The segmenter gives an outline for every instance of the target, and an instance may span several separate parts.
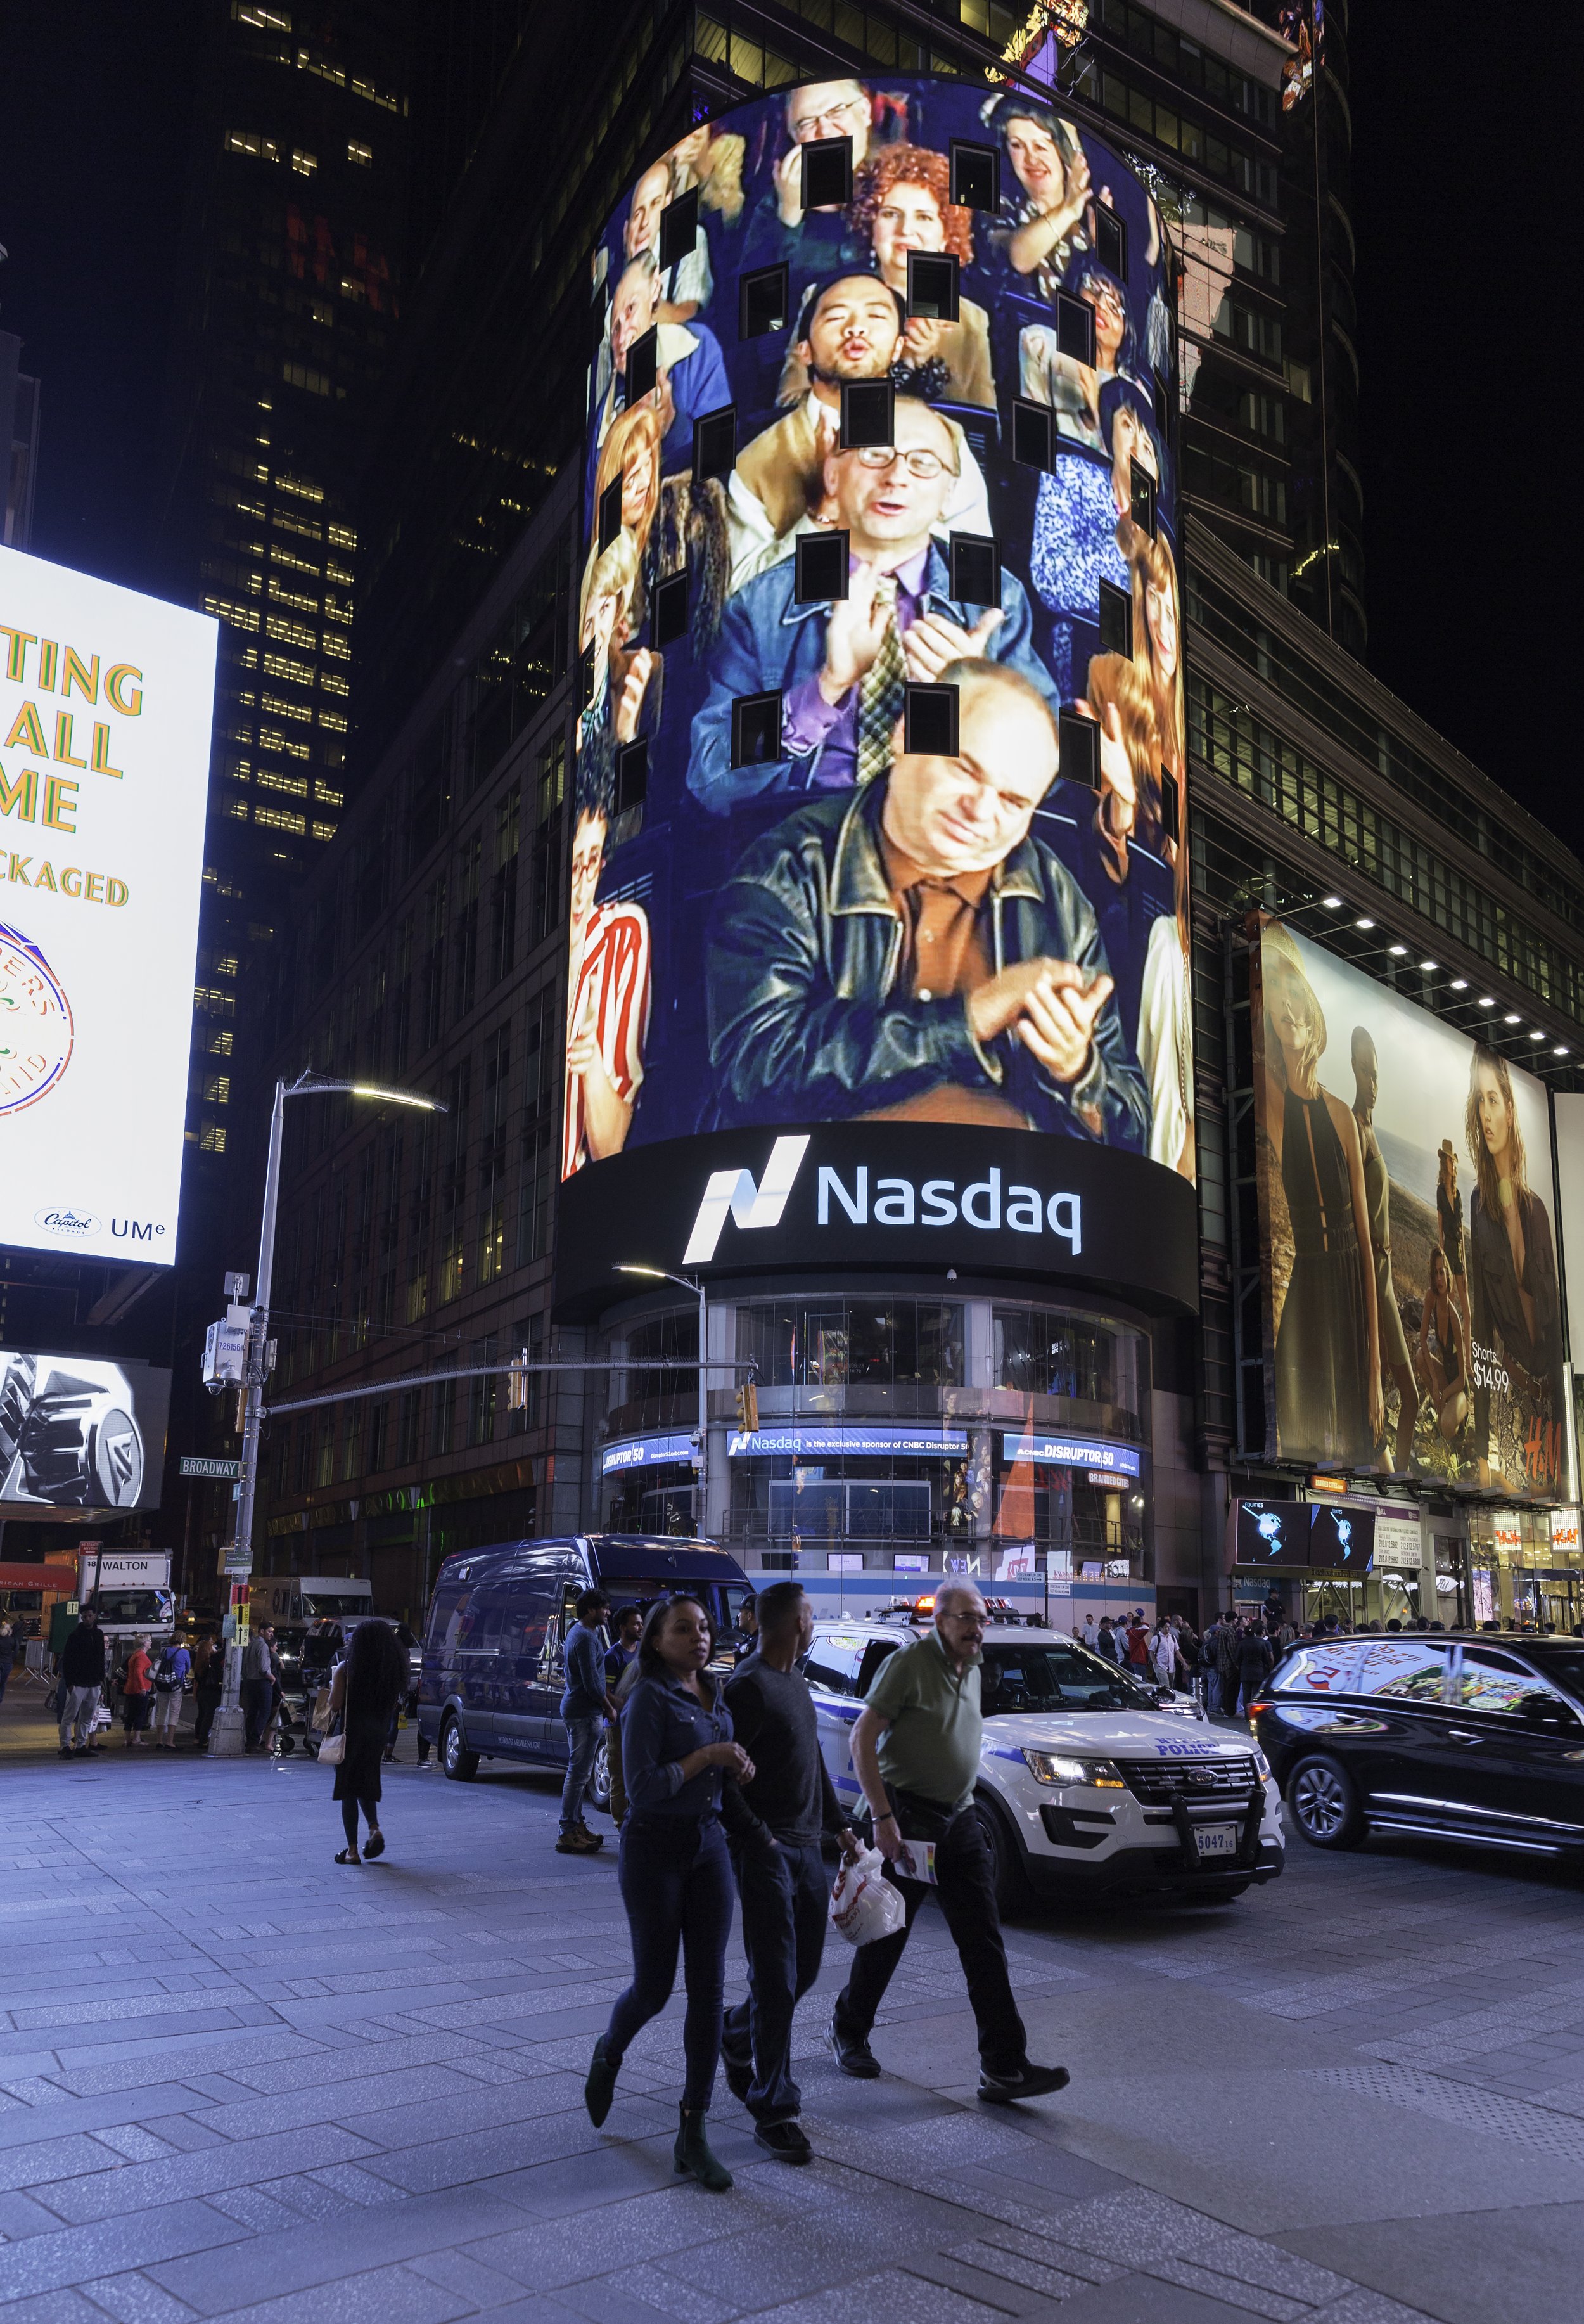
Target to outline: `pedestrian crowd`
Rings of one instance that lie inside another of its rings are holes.
[[[973,1584],[948,1584],[936,1592],[932,1628],[888,1660],[853,1727],[852,1757],[864,1805],[851,1817],[837,1798],[820,1751],[815,1705],[801,1666],[813,1637],[813,1609],[798,1582],[771,1583],[743,1609],[731,1675],[717,1678],[715,1625],[706,1600],[686,1591],[612,1615],[603,1592],[585,1591],[566,1652],[568,1772],[557,1849],[571,1855],[595,1851],[584,1811],[602,1742],[621,1833],[618,1879],[632,1939],[633,1975],[594,2046],[585,2092],[591,2121],[603,2126],[615,2102],[622,2063],[636,2034],[668,2004],[680,1967],[686,1999],[676,2171],[716,2191],[733,2183],[708,2142],[707,2119],[718,2069],[752,2116],[757,2144],[788,2164],[811,2160],[791,2053],[794,2011],[819,1976],[830,1913],[827,1841],[855,1867],[868,1846],[903,1902],[893,1932],[858,1947],[828,2029],[836,2065],[856,2080],[880,2075],[869,2037],[920,1907],[933,1886],[962,1963],[978,2032],[982,2101],[1007,2105],[1064,2088],[1067,2070],[1031,2061],[1009,1976],[987,1840],[972,1803],[981,1738],[980,1651],[989,1614]],[[724,1963],[734,1904],[740,1908],[748,1978],[743,1997],[726,2006]],[[607,1625],[618,1643],[595,1653]]]

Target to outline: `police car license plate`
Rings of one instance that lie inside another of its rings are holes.
[[[1197,1827],[1195,1833],[1197,1851],[1201,1858],[1235,1856],[1238,1849],[1238,1827],[1232,1823]]]

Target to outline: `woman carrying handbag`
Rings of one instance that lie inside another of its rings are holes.
[[[331,1689],[331,1711],[341,1726],[320,1748],[319,1759],[336,1766],[334,1798],[340,1803],[346,1844],[335,1861],[351,1866],[383,1854],[386,1843],[378,1821],[382,1752],[394,1705],[408,1682],[408,1658],[389,1622],[371,1618],[357,1625],[345,1659],[336,1669]],[[362,1858],[358,1849],[358,1812],[360,1806],[369,1830]]]

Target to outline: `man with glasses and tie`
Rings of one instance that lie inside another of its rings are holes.
[[[905,683],[935,681],[950,662],[982,657],[1015,668],[1055,712],[1056,688],[1033,649],[1027,596],[1016,576],[1003,567],[995,606],[965,605],[952,598],[947,552],[935,535],[959,478],[961,435],[953,424],[916,398],[896,397],[891,446],[832,450],[824,462],[825,508],[833,526],[848,533],[850,572],[848,597],[826,604],[797,602],[795,558],[788,557],[750,581],[727,601],[711,664],[710,692],[693,725],[688,788],[710,812],[724,815],[741,803],[775,796],[845,791],[870,780],[889,761],[891,733],[902,712]],[[771,763],[731,765],[732,699],[771,691],[784,696],[783,756]]]

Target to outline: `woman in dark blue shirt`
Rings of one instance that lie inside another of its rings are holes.
[[[659,1601],[648,1616],[639,1647],[640,1678],[622,1711],[622,1754],[629,1811],[622,1833],[618,1872],[634,1950],[633,1981],[614,2005],[607,2031],[597,2042],[585,2092],[588,2111],[597,2127],[608,2116],[622,2058],[636,2033],[667,2006],[674,1987],[679,1947],[683,1954],[686,2002],[684,2033],[686,2072],[675,2167],[716,2192],[734,2183],[708,2145],[705,2128],[721,2042],[724,1957],[735,1892],[721,1817],[723,1783],[732,1778],[728,1808],[740,1809],[733,1783],[752,1778],[753,1764],[732,1738],[732,1720],[706,1668],[714,1648],[712,1619],[701,1600],[682,1595]]]

